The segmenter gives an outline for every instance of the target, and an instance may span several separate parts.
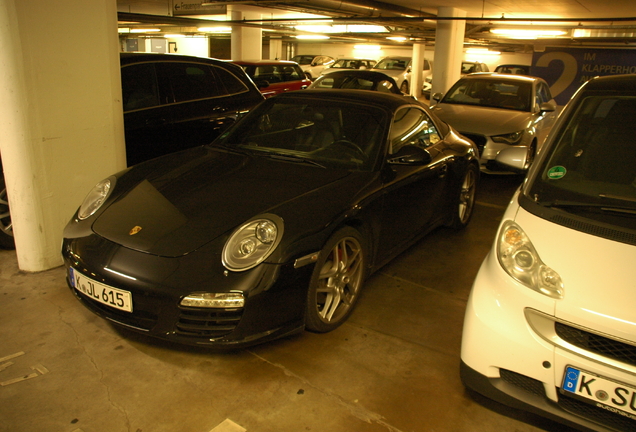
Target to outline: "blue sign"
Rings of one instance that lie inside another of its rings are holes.
[[[535,52],[533,56],[531,73],[546,80],[551,90],[552,95],[559,105],[565,105],[574,93],[583,83],[596,76],[624,74],[636,74],[636,51],[621,49],[601,49],[563,48],[551,47],[542,52]]]
[[[574,393],[576,392],[578,380],[580,375],[580,371],[571,367],[567,367],[565,373],[563,385],[563,389],[568,391]]]

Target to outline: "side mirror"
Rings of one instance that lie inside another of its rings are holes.
[[[256,85],[259,89],[265,88],[270,86],[270,85],[269,81],[262,79],[256,79],[254,81]]]
[[[391,155],[387,162],[392,165],[427,165],[433,160],[429,152],[421,148],[414,145],[405,145],[395,154]]]
[[[517,173],[522,174],[526,173],[529,167],[527,165],[527,157],[528,149],[525,147],[511,147],[500,151],[495,158],[497,164],[500,165],[507,170]]]
[[[556,109],[556,107],[553,101],[549,101],[551,102],[546,102],[541,104],[540,107],[540,112],[554,112]]]

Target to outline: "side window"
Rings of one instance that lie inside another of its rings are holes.
[[[217,76],[219,81],[219,85],[222,95],[228,95],[237,94],[249,91],[248,87],[242,82],[239,78],[229,71],[221,67],[211,67]]]
[[[404,145],[414,145],[422,148],[426,148],[437,143],[441,139],[434,124],[426,112],[416,107],[408,107],[399,110],[395,115],[390,134],[391,146],[390,153],[394,154],[400,150]]]
[[[539,104],[547,102],[549,102],[552,98],[549,88],[544,84],[542,83],[541,82],[538,88],[538,102]]]
[[[296,81],[304,79],[304,75],[299,67],[292,65],[287,65],[283,66],[277,66],[281,77],[283,82],[292,81]]]
[[[160,65],[167,83],[173,92],[174,102],[180,102],[215,97],[221,94],[216,77],[209,66],[205,64],[193,63],[161,63]]]
[[[154,107],[160,104],[155,67],[153,63],[145,63],[121,67],[123,112],[144,108]]]

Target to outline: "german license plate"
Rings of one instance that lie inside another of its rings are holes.
[[[575,396],[581,400],[606,410],[631,419],[636,421],[636,388],[626,384],[608,379],[587,371],[581,370],[571,366],[567,366],[565,372],[562,388],[563,391]]]
[[[79,292],[89,297],[93,300],[117,309],[128,312],[132,312],[132,296],[129,291],[121,290],[104,284],[87,277],[71,267],[69,267],[69,278],[73,287]]]

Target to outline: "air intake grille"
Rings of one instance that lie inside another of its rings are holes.
[[[544,388],[543,383],[539,381],[521,374],[504,369],[500,369],[500,376],[502,380],[506,382],[522,389],[533,394],[540,396],[545,396],[545,392]]]
[[[566,341],[578,347],[597,354],[626,363],[632,365],[636,365],[636,346],[614,340],[557,322],[555,328],[557,335]]]
[[[235,329],[239,322],[243,312],[243,308],[235,309],[184,308],[182,306],[176,327],[179,335],[186,336],[207,337],[211,338],[220,337],[229,334]]]
[[[559,397],[558,405],[564,410],[573,414],[603,425],[614,430],[624,432],[634,431],[636,427],[636,421],[593,405],[585,403],[562,394]]]

